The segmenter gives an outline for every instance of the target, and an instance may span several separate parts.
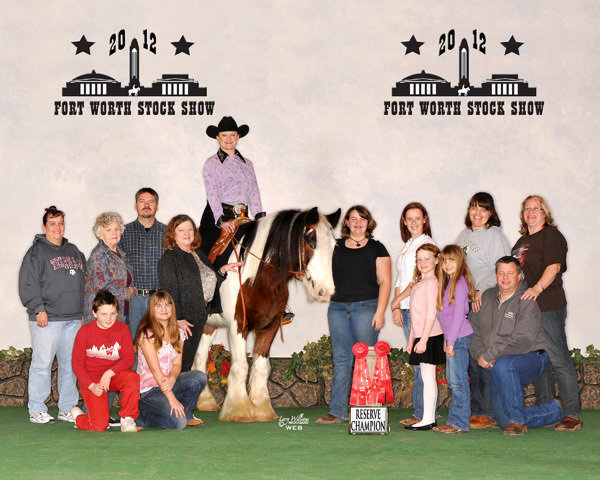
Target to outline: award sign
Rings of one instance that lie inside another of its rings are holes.
[[[389,434],[390,428],[388,414],[388,407],[379,407],[363,406],[365,407],[350,406],[349,427],[349,432],[351,435],[364,434],[377,434],[382,435]]]
[[[385,403],[393,402],[393,392],[387,355],[390,351],[390,347],[386,342],[380,341],[373,347],[369,347],[363,342],[357,342],[353,347],[352,351],[356,358],[350,399],[349,434],[389,434],[388,408],[381,406]]]

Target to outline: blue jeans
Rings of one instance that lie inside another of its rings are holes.
[[[45,402],[51,391],[51,369],[55,355],[58,362],[58,389],[59,395],[58,406],[60,412],[68,413],[78,403],[79,395],[76,384],[76,378],[72,369],[72,352],[75,337],[81,325],[81,320],[74,320],[70,321],[49,321],[47,327],[39,327],[35,321],[29,321],[32,344],[32,358],[29,371],[28,388],[29,399],[28,404],[29,415],[33,415],[48,410]]]
[[[491,419],[495,419],[494,407],[492,403],[491,388],[492,379],[490,369],[483,368],[478,365],[477,359],[469,355],[468,373],[471,381],[470,385],[471,395],[471,414],[477,416],[482,415]]]
[[[140,323],[142,318],[146,312],[149,304],[150,296],[135,295],[129,299],[129,310],[127,318],[127,322],[129,326],[131,335],[133,340],[134,340]]]
[[[377,309],[377,298],[368,300],[355,302],[330,302],[328,310],[328,321],[332,346],[334,368],[333,369],[334,376],[328,413],[344,420],[348,420],[349,397],[353,372],[352,370],[354,358],[352,347],[357,342],[363,342],[370,346],[374,346],[378,339],[379,333],[371,325],[375,313]]]
[[[500,427],[504,430],[509,423],[525,424],[529,428],[533,428],[559,422],[563,416],[562,407],[557,400],[529,407],[523,407],[523,390],[525,386],[540,376],[548,368],[550,361],[547,353],[529,352],[521,355],[509,355],[498,358],[491,370],[492,378],[491,391],[496,420]]]
[[[135,336],[139,327],[139,325],[148,308],[150,296],[135,295],[129,299],[129,311],[125,322],[128,324],[133,341],[135,342]],[[135,354],[134,364],[131,369],[136,371],[137,367],[137,354]]]
[[[469,356],[469,348],[471,344],[472,335],[468,335],[457,339],[454,346],[454,356],[450,357],[447,356],[446,367],[446,376],[449,387],[452,391],[452,399],[450,404],[447,423],[461,430],[469,430],[470,424],[470,390],[468,374]]]
[[[556,373],[560,395],[563,401],[564,415],[576,418],[580,418],[580,410],[579,389],[576,371],[569,352],[565,330],[565,325],[567,310],[565,308],[541,313],[542,325],[548,346],[547,351],[550,359],[551,365],[538,380],[534,381],[536,404],[551,402],[555,397],[555,386],[551,366]]]
[[[414,372],[414,382],[412,395],[413,415],[415,417],[421,419],[423,418],[423,384],[420,367],[419,365],[412,365]],[[408,344],[410,334],[411,320],[409,309],[402,309],[401,311],[403,319],[403,330]]]
[[[136,420],[136,425],[144,427],[153,427],[158,426],[173,430],[179,430],[185,428],[188,420],[193,419],[193,411],[197,403],[200,394],[207,384],[207,377],[203,372],[197,371],[190,371],[181,373],[174,385],[172,391],[175,396],[184,407],[185,417],[181,418],[177,418],[174,413],[171,415],[171,408],[168,400],[162,391],[157,386],[141,394],[139,404],[139,416]]]

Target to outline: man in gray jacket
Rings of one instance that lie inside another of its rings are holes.
[[[523,387],[542,375],[549,364],[549,357],[545,351],[546,344],[541,324],[541,313],[535,301],[520,298],[527,287],[518,260],[510,256],[504,256],[495,263],[497,286],[486,290],[483,296],[480,311],[476,313],[472,323],[474,331],[470,352],[481,368],[491,369],[492,376],[491,395],[496,420],[506,435],[522,435],[530,428],[556,423],[562,419],[562,407],[556,399],[544,404],[528,407],[523,407]]]

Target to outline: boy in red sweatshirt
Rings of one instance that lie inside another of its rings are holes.
[[[109,427],[109,412],[107,396],[108,391],[121,392],[120,406],[121,432],[137,432],[135,420],[138,416],[139,388],[140,384],[139,375],[130,369],[134,362],[133,344],[128,326],[124,322],[117,321],[118,307],[117,300],[113,294],[103,289],[98,292],[93,301],[92,310],[95,321],[84,325],[79,331],[75,339],[72,358],[72,368],[78,380],[80,390],[89,413],[84,413],[78,406],[70,410],[77,428],[83,430],[104,431]]]

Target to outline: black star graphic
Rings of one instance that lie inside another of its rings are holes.
[[[171,42],[172,44],[176,49],[175,55],[179,54],[180,53],[186,53],[184,54],[190,55],[189,48],[195,43],[193,42],[188,42],[186,41],[184,36],[182,35],[180,40],[177,42]]]
[[[85,35],[82,35],[81,39],[79,41],[75,41],[71,42],[75,47],[76,45],[76,51],[75,55],[79,54],[80,53],[86,53],[90,56],[90,47],[96,42],[90,42],[86,39]]]
[[[519,47],[523,45],[523,42],[517,42],[512,34],[510,38],[508,41],[504,42],[500,42],[505,48],[505,55],[509,54],[510,53],[514,53],[519,56]]]
[[[405,55],[409,54],[409,53],[413,52],[419,55],[420,55],[420,47],[426,42],[418,42],[415,37],[416,36],[412,35],[409,41],[400,42],[406,47]]]

